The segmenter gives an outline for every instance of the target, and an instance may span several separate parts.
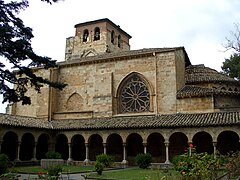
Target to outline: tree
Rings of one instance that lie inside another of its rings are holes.
[[[51,68],[57,67],[56,61],[48,57],[42,56],[37,55],[33,50],[31,43],[31,39],[34,37],[32,33],[32,29],[30,27],[26,27],[23,22],[18,16],[20,10],[25,10],[28,6],[28,0],[22,0],[19,2],[14,2],[6,3],[2,0],[0,0],[0,57],[1,55],[0,64],[0,92],[3,96],[3,103],[6,102],[12,103],[17,102],[22,102],[22,104],[31,104],[31,99],[25,94],[27,93],[29,86],[33,87],[38,93],[43,85],[48,85],[51,87],[57,88],[61,90],[67,85],[59,82],[53,82],[49,80],[37,75],[33,72],[32,68],[37,67],[41,67],[46,69]],[[40,0],[51,4],[52,2],[56,2],[59,0]],[[5,65],[7,62],[10,64],[10,68]],[[11,88],[13,84],[16,88]]]
[[[238,80],[240,80],[240,33],[239,24],[235,24],[235,32],[231,32],[231,38],[226,38],[227,42],[225,46],[224,46],[226,49],[226,51],[231,50],[233,50],[233,54],[227,59],[223,62],[223,66],[221,67],[223,71],[223,72],[230,76],[230,77],[235,78]]]
[[[223,66],[221,67],[224,72],[225,73],[230,76],[230,77],[235,78],[238,80],[240,80],[240,58],[239,54],[235,53],[232,55],[231,55],[229,59],[225,59],[224,63],[223,61]]]

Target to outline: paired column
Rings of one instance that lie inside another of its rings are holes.
[[[128,161],[126,160],[127,154],[126,147],[126,143],[123,143],[123,159],[122,164],[128,164]]]
[[[107,153],[106,145],[107,147],[106,143],[103,143],[103,149],[104,147],[103,151],[104,149],[104,154],[108,154]]]
[[[72,161],[72,148],[71,143],[68,143],[69,152],[69,156],[68,161]]]
[[[214,157],[215,159],[216,157],[217,148],[216,150],[217,145],[217,142],[211,142],[213,143],[214,153],[213,151]]]
[[[169,157],[169,142],[167,141],[163,144],[165,144],[166,151],[165,149],[166,153],[166,159],[165,163],[168,164],[170,164]]]
[[[89,147],[88,143],[85,143],[85,147],[86,155],[84,162],[85,164],[89,163]]]
[[[148,153],[147,152],[147,143],[143,143],[144,149],[144,154]]]
[[[192,141],[189,141],[188,144],[189,152],[189,156],[193,155],[192,154],[192,147],[189,146],[192,146],[193,142],[192,144]]]
[[[38,160],[36,158],[36,150],[37,142],[35,142],[33,147],[33,151],[32,160],[34,161]]]
[[[1,149],[3,141],[3,139],[1,139],[0,142],[0,153],[2,149]]]
[[[16,160],[19,161],[20,161],[20,151],[21,141],[19,141],[18,144],[17,151],[17,155]]]

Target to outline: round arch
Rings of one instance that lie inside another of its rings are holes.
[[[193,141],[193,145],[196,149],[196,152],[199,153],[207,152],[209,154],[213,154],[214,150],[213,144],[212,141],[213,141],[212,136],[208,133],[204,131],[202,131],[197,133],[193,136],[192,143]]]
[[[95,161],[96,160],[96,156],[103,153],[103,141],[102,137],[98,134],[94,134],[90,136],[89,139],[88,144],[89,142],[89,158],[91,161]]]
[[[99,27],[95,27],[94,32],[94,41],[100,40],[100,36],[101,32],[100,34],[100,28]]]
[[[217,138],[217,149],[220,153],[225,155],[226,154],[235,152],[239,150],[240,150],[239,139],[239,137],[237,133],[233,131],[227,130],[229,131],[224,131],[219,134]]]
[[[169,139],[169,155],[170,161],[174,156],[179,155],[184,153],[188,146],[188,139],[186,135],[184,133],[180,132],[176,132],[172,134]]]
[[[107,139],[107,154],[111,155],[112,156],[113,156],[115,161],[118,162],[122,161],[123,157],[123,142],[122,138],[119,134],[115,133],[114,133],[110,135],[109,135]]]
[[[165,152],[164,137],[159,133],[155,133],[157,132],[150,134],[147,139],[147,152],[151,154],[152,156],[152,161],[155,162],[164,162],[165,160]]]
[[[24,161],[31,160],[33,157],[34,148],[35,144],[35,140],[34,136],[30,133],[27,133],[23,134],[20,147],[20,151],[19,156],[20,160]]]
[[[134,133],[130,134],[127,138],[127,159],[129,163],[129,164],[133,164],[135,163],[134,160],[137,154],[145,152],[144,151],[143,140],[141,136],[140,135],[136,133]]]
[[[3,137],[3,141],[1,147],[1,153],[3,153],[7,155],[10,161],[12,161],[16,159],[17,157],[18,140],[18,138],[17,134],[11,131],[9,131],[5,133]]]
[[[40,160],[46,158],[45,154],[48,152],[49,136],[48,134],[44,133],[45,134],[41,134],[38,138],[38,140],[36,148],[36,156],[37,160]]]
[[[72,149],[72,159],[78,161],[84,161],[84,160],[86,156],[85,144],[85,140],[83,136],[78,134],[73,136],[71,141]]]
[[[55,151],[61,154],[63,159],[66,160],[68,159],[69,155],[68,140],[66,136],[67,135],[62,134],[58,134],[60,135],[57,135],[55,147]]]

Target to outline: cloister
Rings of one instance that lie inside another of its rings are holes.
[[[134,161],[134,157],[139,153],[150,153],[153,158],[153,162],[158,163],[169,163],[174,156],[185,152],[191,142],[198,153],[202,152],[206,152],[210,154],[216,154],[217,150],[220,154],[225,154],[238,151],[240,149],[239,138],[240,133],[238,127],[221,128],[205,127],[203,128],[191,128],[169,129],[145,129],[127,130],[123,131],[119,130],[89,131],[65,131],[53,132],[30,129],[15,130],[13,127],[12,130],[5,130],[1,132],[1,153],[6,153],[11,161],[36,161],[45,158],[45,153],[51,150],[59,152],[64,160],[73,161],[91,162],[95,161],[96,155],[103,153],[108,154],[113,156],[115,161],[124,163],[129,162],[131,165]]]
[[[47,151],[55,151],[61,153],[63,160],[88,164],[95,161],[98,154],[105,153],[113,156],[116,162],[132,165],[137,154],[142,153],[151,153],[154,163],[168,163],[172,161],[173,157],[186,151],[192,143],[197,153],[204,152],[215,155],[219,153],[226,154],[240,150],[239,138],[240,134],[240,82],[222,73],[201,64],[193,66],[184,47],[152,48],[146,48],[134,50],[130,49],[130,35],[109,19],[105,18],[81,23],[75,25],[75,35],[66,39],[65,60],[58,62],[58,67],[47,69],[40,67],[32,69],[36,75],[47,79],[67,84],[65,88],[61,91],[45,85],[41,88],[41,93],[37,93],[34,87],[28,88],[27,94],[31,99],[31,105],[26,106],[19,102],[9,105],[7,114],[0,114],[0,138],[1,152],[7,154],[11,161],[38,161],[44,158]]]

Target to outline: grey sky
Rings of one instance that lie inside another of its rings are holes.
[[[52,5],[44,3],[39,0],[30,0],[30,7],[20,14],[26,25],[33,28],[34,37],[32,44],[35,51],[41,55],[45,55],[60,61],[64,61],[65,43],[66,37],[73,36],[75,32],[74,25],[83,22],[104,18],[108,18],[132,36],[130,41],[131,49],[166,47],[184,46],[193,65],[194,64],[202,64],[220,71],[224,58],[229,57],[230,52],[224,53],[222,44],[225,44],[225,37],[230,37],[230,31],[234,30],[234,23],[240,23],[240,0],[197,0],[141,0],[136,1],[124,0],[119,1],[107,0],[89,0],[85,1],[75,0],[69,0],[61,1]],[[4,112],[4,108],[0,108],[0,112]]]

